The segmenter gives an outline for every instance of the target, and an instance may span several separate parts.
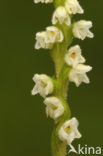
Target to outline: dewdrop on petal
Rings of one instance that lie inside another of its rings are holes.
[[[52,0],[34,0],[34,3],[41,3],[39,2],[44,3],[52,3],[54,1]]]
[[[84,12],[84,11],[77,0],[66,0],[65,5],[65,7],[69,14],[77,14],[75,13],[83,14]]]
[[[50,78],[51,77],[46,76],[48,75],[43,74],[39,75],[40,74],[35,74],[33,78],[33,80],[35,83],[35,85],[32,91],[32,95],[35,95],[39,93],[41,96],[45,98],[47,95],[52,93],[53,91],[53,84]]]
[[[61,101],[56,97],[49,97],[45,99],[44,102],[46,106],[46,110],[47,118],[49,116],[55,120],[62,115],[63,115],[64,111],[64,108]]]
[[[92,26],[92,22],[90,21],[81,20],[77,22],[74,24],[73,30],[73,34],[75,38],[80,38],[78,39],[84,40],[87,36],[89,38],[93,38],[94,37],[93,33],[89,30]]]
[[[52,20],[52,24],[54,24],[54,25],[59,22],[61,24],[65,23],[66,25],[70,26],[71,24],[71,19],[66,10],[64,7],[61,6],[57,8],[53,14]]]
[[[51,27],[47,27],[46,30],[47,34],[46,39],[46,43],[55,43],[62,42],[64,38],[62,31],[58,29],[58,28],[54,26],[49,26]]]
[[[74,68],[72,69],[71,70],[69,74],[69,79],[70,81],[75,83],[77,87],[83,82],[87,84],[90,82],[88,77],[87,77],[86,73],[92,70],[92,67],[87,65],[79,64]]]
[[[68,145],[70,145],[74,139],[78,138],[78,140],[81,136],[80,132],[78,130],[78,126],[79,124],[76,118],[72,118],[72,119],[65,122],[61,127],[58,133],[59,137],[61,141],[66,141]]]
[[[81,63],[85,63],[85,59],[81,54],[81,49],[79,45],[76,45],[72,47],[68,50],[66,55],[65,56],[65,61],[69,66],[76,67],[77,65],[77,64]]]

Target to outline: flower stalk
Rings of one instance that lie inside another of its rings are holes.
[[[38,93],[44,98],[44,103],[46,107],[46,115],[54,120],[54,128],[52,133],[51,142],[52,156],[66,156],[66,146],[69,145],[70,147],[74,139],[78,138],[78,140],[81,136],[81,135],[78,130],[78,126],[79,124],[78,120],[74,117],[75,118],[71,118],[71,112],[67,101],[68,89],[70,82],[74,82],[77,87],[83,82],[85,83],[89,83],[89,79],[87,76],[87,72],[89,72],[92,68],[92,67],[84,64],[86,61],[84,57],[82,55],[82,51],[79,45],[71,46],[74,37],[83,40],[87,37],[92,38],[93,38],[93,33],[89,30],[92,26],[92,22],[90,21],[81,20],[77,22],[72,22],[72,16],[78,13],[83,15],[84,11],[77,0],[34,0],[35,3],[52,3],[53,1],[55,10],[52,17],[52,26],[47,27],[45,31],[39,32],[36,35],[36,40],[35,49],[39,49],[42,48],[47,50],[48,49],[50,50],[50,54],[55,65],[55,74],[52,78],[44,74],[35,74],[33,78],[35,85],[32,91],[32,95],[34,95]]]

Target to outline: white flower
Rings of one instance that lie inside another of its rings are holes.
[[[65,8],[61,6],[57,8],[54,13],[52,19],[52,24],[56,24],[58,22],[61,24],[65,23],[66,24],[69,26],[70,24],[71,26],[71,21],[70,17],[67,12]]]
[[[74,46],[70,48],[65,56],[65,62],[70,66],[75,67],[78,65],[76,64],[83,63],[85,62],[85,58],[81,55],[81,49],[79,45],[75,45],[77,46]]]
[[[44,102],[46,106],[46,112],[47,116],[49,116],[55,120],[59,117],[64,113],[64,108],[61,101],[57,98],[55,97],[50,97],[46,98]]]
[[[75,83],[77,87],[83,82],[88,84],[89,83],[89,79],[86,74],[88,72],[93,69],[91,68],[93,67],[81,64],[78,64],[75,68],[71,69],[70,73],[69,74],[69,79],[70,81]]]
[[[61,141],[66,141],[69,146],[75,138],[80,138],[81,136],[81,135],[78,130],[79,129],[77,129],[79,124],[76,118],[72,118],[72,119],[65,122],[62,126],[59,131],[59,137]]]
[[[39,49],[42,48],[47,49],[51,49],[52,48],[52,44],[48,43],[46,43],[47,34],[44,30],[43,32],[38,32],[36,35],[36,40],[35,49]]]
[[[65,4],[65,8],[66,8],[69,14],[74,14],[79,13],[80,14],[84,13],[84,11],[77,0],[66,0]]]
[[[52,0],[34,0],[34,3],[40,3],[38,2],[45,3],[52,3],[54,1]]]
[[[48,96],[47,95],[52,93],[53,91],[53,84],[51,80],[47,75],[43,74],[40,75],[36,74],[35,74],[33,78],[34,82],[36,83],[32,91],[32,95],[35,95],[39,93],[42,97]]]
[[[58,29],[58,28],[54,26],[50,26],[49,28],[48,26],[46,30],[47,34],[46,43],[51,43],[62,42],[64,37],[63,38],[63,34],[62,31]]]
[[[74,37],[78,38],[82,40],[83,40],[87,37],[92,38],[94,37],[93,33],[89,30],[92,26],[92,22],[90,21],[81,20],[81,21],[75,23],[73,29],[73,33]]]

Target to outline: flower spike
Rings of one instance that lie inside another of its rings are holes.
[[[81,135],[78,129],[79,122],[75,117],[71,119],[71,112],[67,100],[67,93],[70,82],[74,82],[78,88],[82,82],[88,84],[90,81],[87,75],[87,72],[91,71],[93,67],[83,64],[87,61],[83,56],[81,47],[78,45],[70,46],[72,42],[73,38],[84,40],[86,37],[93,38],[94,36],[90,30],[92,26],[92,21],[81,20],[77,22],[73,22],[72,17],[76,14],[83,14],[84,10],[79,3],[79,0],[34,0],[34,3],[54,3],[55,9],[52,16],[52,25],[46,27],[45,31],[43,31],[36,33],[36,38],[35,49],[39,50],[40,48],[45,49],[50,52],[51,57],[55,65],[55,69],[56,73],[51,78],[45,74],[35,74],[33,78],[35,85],[32,91],[32,95],[40,94],[44,99],[45,108],[47,117],[53,118],[55,126],[52,134],[51,141],[52,152],[52,156],[66,156],[66,145],[68,145],[77,153],[73,148],[72,143],[76,138],[81,138]]]

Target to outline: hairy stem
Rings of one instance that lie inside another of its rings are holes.
[[[51,56],[55,64],[56,72],[56,78],[57,78],[56,82],[56,86],[54,94],[54,96],[59,97],[57,98],[61,99],[63,105],[65,110],[63,115],[58,119],[57,119],[55,127],[53,131],[51,140],[52,152],[52,156],[66,156],[66,143],[61,141],[60,140],[58,136],[58,132],[60,128],[66,120],[70,119],[70,115],[71,115],[69,106],[67,102],[66,101],[67,95],[68,83],[69,85],[68,75],[70,71],[71,68],[65,65],[65,63],[64,58],[67,51],[68,46],[71,44],[72,38],[72,25],[69,27],[66,25],[65,24],[61,25],[57,24],[56,26],[62,30],[64,37],[64,39],[62,43],[55,44],[54,47],[51,52]],[[56,0],[55,3],[56,7],[59,4],[65,2],[62,0]]]
[[[64,142],[60,141],[59,136],[58,137],[59,130],[62,125],[65,121],[70,119],[71,114],[69,106],[67,102],[66,101],[62,101],[62,99],[60,100],[64,103],[63,104],[65,111],[63,115],[58,119],[56,120],[56,124],[54,129],[52,133],[51,144],[52,152],[52,156],[66,156],[66,142]]]
[[[61,29],[64,35],[64,38],[63,43],[58,43],[54,45],[54,47],[51,52],[51,56],[54,62],[56,70],[56,77],[58,77],[65,63],[64,58],[65,55],[68,47],[71,43],[72,39],[72,24],[69,28],[67,25],[63,24],[64,25],[56,25],[57,27]]]
[[[52,148],[52,155],[55,156],[65,156],[66,150],[66,143],[65,142],[61,142],[56,134],[57,134],[56,129],[54,129],[52,135],[52,144],[51,142]],[[55,139],[55,143],[54,141]]]

